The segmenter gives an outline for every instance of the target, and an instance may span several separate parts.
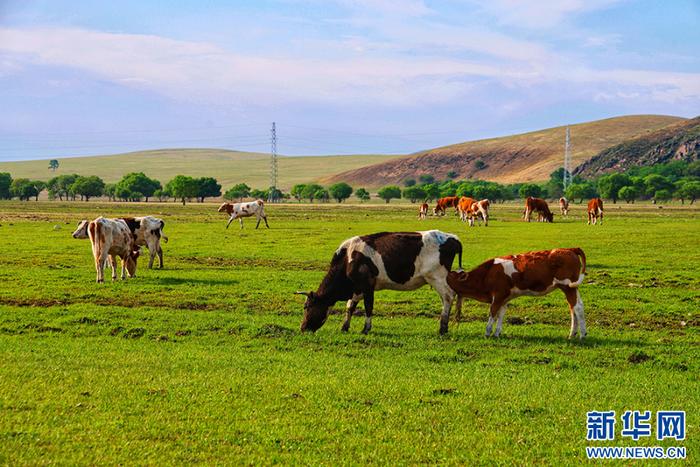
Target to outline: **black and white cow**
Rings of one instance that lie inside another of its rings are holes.
[[[429,283],[440,295],[443,307],[441,317],[440,334],[448,332],[449,313],[455,294],[445,280],[455,257],[459,255],[459,269],[461,270],[462,245],[457,236],[436,230],[418,232],[386,232],[363,236],[358,236],[345,240],[334,253],[329,269],[316,292],[296,292],[307,296],[301,330],[317,331],[328,318],[329,308],[339,301],[347,299],[347,310],[342,330],[348,332],[351,318],[360,300],[364,301],[366,317],[363,333],[370,332],[375,291],[384,289],[406,291],[415,290]]]
[[[125,222],[131,231],[137,246],[147,246],[150,256],[148,267],[151,269],[156,255],[159,257],[159,267],[163,269],[163,252],[160,242],[161,238],[167,243],[169,238],[162,233],[165,224],[163,220],[152,216],[146,216],[142,217],[130,217],[118,218]],[[88,239],[88,227],[89,221],[83,220],[78,223],[77,229],[73,232],[72,237],[79,239]]]

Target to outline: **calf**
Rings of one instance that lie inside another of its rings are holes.
[[[425,220],[427,216],[429,205],[426,203],[422,203],[419,210],[419,214],[418,216],[420,220]]]
[[[464,222],[468,221],[471,211],[471,206],[477,201],[470,197],[460,197],[458,204],[458,210],[460,215],[460,219]]]
[[[580,248],[564,248],[551,250],[533,252],[490,259],[469,272],[450,272],[447,277],[447,282],[458,294],[456,318],[458,319],[461,311],[460,303],[463,297],[471,298],[481,302],[490,303],[490,313],[485,336],[490,337],[494,321],[498,318],[495,334],[497,338],[500,334],[503,320],[508,302],[515,298],[525,295],[543,296],[558,288],[563,291],[568,302],[571,316],[570,338],[576,336],[578,326],[581,338],[585,338],[586,330],[583,304],[578,288],[582,284],[586,268],[586,256]]]
[[[559,201],[559,205],[562,216],[564,216],[568,217],[569,207],[569,201],[564,197],[560,197]]]
[[[553,222],[553,214],[550,210],[546,201],[540,198],[528,197],[525,204],[524,219],[528,222],[530,222],[530,217],[533,211],[538,213],[538,222]]]
[[[123,219],[108,219],[99,217],[88,223],[86,228],[88,236],[91,242],[96,271],[96,281],[100,283],[104,282],[104,267],[108,258],[112,271],[112,280],[116,280],[116,256],[120,257],[122,262],[121,275],[122,280],[126,278],[126,273],[131,277],[135,277],[137,261],[139,251],[131,231]],[[74,238],[79,238],[80,227],[73,233]]]
[[[415,290],[429,283],[440,295],[443,307],[441,317],[440,334],[448,332],[449,314],[454,295],[446,281],[447,274],[450,270],[455,256],[459,254],[459,266],[461,270],[462,245],[456,236],[435,230],[419,232],[386,232],[363,236],[358,236],[345,240],[334,253],[329,269],[316,292],[296,292],[306,296],[301,330],[317,331],[327,319],[329,308],[339,301],[347,299],[347,309],[342,331],[349,331],[351,318],[360,300],[364,301],[366,317],[363,333],[370,332],[375,292],[384,289],[406,291]]]
[[[481,225],[481,219],[483,219],[485,226],[488,226],[488,220],[489,216],[488,211],[490,204],[490,202],[487,198],[482,200],[473,202],[469,208],[469,222],[470,226],[474,226],[474,221],[477,220],[479,221],[479,225]]]
[[[159,257],[159,267],[163,269],[163,254],[160,242],[161,237],[167,243],[169,238],[162,233],[165,223],[161,219],[151,216],[134,217],[117,218],[124,221],[129,228],[133,236],[137,246],[147,246],[150,256],[148,267],[151,269],[156,255]],[[79,222],[78,227],[73,234],[73,238],[83,239],[88,238],[88,227],[89,221],[85,220]]]
[[[257,201],[242,203],[236,203],[234,204],[226,202],[219,207],[218,212],[226,212],[230,217],[226,227],[227,228],[234,219],[238,219],[240,224],[240,228],[243,228],[242,218],[256,216],[257,220],[256,229],[258,228],[261,220],[264,220],[266,227],[270,228],[264,210],[264,203],[261,199],[255,200]]]
[[[437,200],[436,206],[433,210],[434,215],[446,215],[446,209],[450,207],[457,209],[459,201],[459,197],[455,196],[450,196],[448,197],[444,197]]]
[[[587,209],[588,213],[588,224],[590,225],[592,220],[594,225],[597,223],[598,217],[600,218],[600,226],[603,222],[603,200],[600,198],[592,198],[588,203]]]

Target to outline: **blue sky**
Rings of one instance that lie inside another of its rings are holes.
[[[568,0],[447,0],[435,2],[425,0],[195,1],[0,1],[0,160],[103,154],[162,147],[215,147],[268,152],[270,122],[277,121],[280,153],[289,154],[405,153],[447,144],[626,114],[664,114],[690,117],[700,115],[700,1]]]

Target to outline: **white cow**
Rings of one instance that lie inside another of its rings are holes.
[[[135,243],[133,235],[126,222],[121,219],[110,219],[99,217],[83,226],[82,221],[78,228],[73,234],[74,238],[80,238],[81,232],[85,229],[91,242],[96,271],[96,279],[98,283],[104,282],[104,267],[108,258],[112,271],[112,280],[116,280],[116,256],[120,257],[122,261],[121,278],[125,280],[127,272],[130,277],[135,277],[137,261],[139,250]]]
[[[242,218],[256,216],[257,220],[256,229],[258,228],[261,220],[264,220],[267,228],[270,228],[264,211],[264,203],[261,199],[255,200],[257,201],[242,203],[236,203],[234,204],[226,202],[219,207],[218,212],[224,212],[228,213],[230,217],[226,227],[227,228],[234,219],[239,219],[240,227],[243,228]]]
[[[161,237],[167,243],[169,238],[162,233],[165,224],[163,220],[152,216],[146,216],[142,217],[131,217],[117,218],[122,220],[126,223],[133,235],[137,246],[147,246],[150,256],[148,267],[151,269],[156,255],[159,257],[159,267],[163,269],[163,254],[160,242]],[[84,220],[79,223],[77,228],[73,235],[74,238],[83,239],[89,238],[87,228],[90,221]]]

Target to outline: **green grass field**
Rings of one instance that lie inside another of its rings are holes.
[[[109,183],[113,183],[129,172],[143,172],[164,184],[175,176],[181,174],[197,177],[208,176],[215,177],[222,185],[224,191],[236,183],[246,183],[253,188],[266,189],[269,185],[270,154],[231,151],[220,149],[164,149],[103,156],[58,158],[60,165],[56,173],[48,169],[49,160],[38,160],[7,162],[0,162],[0,172],[9,172],[15,178],[25,178],[47,180],[55,175],[77,173],[81,175],[97,175]],[[398,157],[386,155],[345,155],[341,156],[319,156],[279,157],[279,186],[287,192],[295,183],[306,183],[332,175],[336,173],[386,161]]]
[[[696,463],[700,452],[700,333],[700,210],[695,206],[608,205],[605,226],[593,227],[583,222],[583,206],[574,205],[570,219],[548,224],[518,222],[520,205],[494,205],[491,226],[470,229],[451,216],[418,221],[415,206],[268,205],[270,229],[253,230],[254,222],[224,230],[225,218],[213,205],[0,202],[0,234],[3,244],[0,290],[0,464],[168,464],[200,462],[226,464],[417,464],[576,464],[586,459],[585,446],[686,446],[689,463]],[[585,342],[567,341],[569,314],[563,294],[517,299],[509,307],[501,339],[484,339],[487,306],[467,300],[464,321],[442,338],[438,336],[439,297],[427,287],[414,292],[378,292],[371,334],[361,335],[362,317],[355,317],[349,334],[340,333],[341,315],[333,315],[315,335],[299,333],[303,302],[293,291],[316,289],[338,244],[349,236],[387,230],[425,230],[435,228],[458,234],[463,242],[465,268],[497,255],[563,246],[581,246],[587,254],[589,271],[582,289],[589,334]],[[165,270],[146,270],[141,261],[137,279],[97,285],[88,241],[69,237],[77,221],[83,218],[149,213],[166,220]],[[676,410],[687,411],[686,441],[620,438],[620,416],[624,410]],[[586,411],[617,410],[616,441],[605,443],[586,442]]]

